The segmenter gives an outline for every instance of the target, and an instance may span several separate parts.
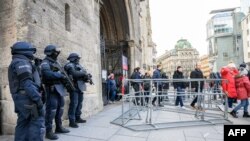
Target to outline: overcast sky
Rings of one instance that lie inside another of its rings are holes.
[[[150,0],[151,19],[152,23],[153,40],[157,46],[157,56],[161,55],[167,50],[173,49],[177,41],[181,38],[188,39],[193,47],[197,48],[201,55],[207,54],[206,29],[206,24],[211,16],[209,13],[211,10],[229,8],[236,7],[240,7],[240,0],[170,0]]]

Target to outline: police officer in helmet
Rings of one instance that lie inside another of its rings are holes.
[[[44,131],[45,133],[44,122],[44,114],[43,103],[41,99],[40,86],[41,83],[39,75],[32,61],[34,59],[34,55],[37,49],[33,47],[33,45],[27,42],[16,42],[11,48],[12,57],[12,61],[8,69],[8,75],[10,90],[14,103],[15,107],[15,111],[18,117],[16,126],[15,131],[15,141],[43,141]]]
[[[48,45],[45,49],[44,52],[46,56],[43,60],[41,66],[41,70],[43,81],[44,86],[45,84],[45,90],[47,95],[46,110],[45,120],[46,132],[46,138],[53,140],[59,139],[58,138],[58,136],[52,131],[52,127],[53,119],[55,119],[56,128],[55,131],[57,133],[67,133],[70,131],[62,126],[62,120],[61,118],[63,114],[64,108],[64,96],[66,96],[66,91],[65,93],[63,82],[66,78],[66,76],[61,72],[59,67],[57,67],[61,65],[57,62],[57,58],[60,53],[60,51],[57,46],[52,45]]]
[[[71,53],[67,59],[69,61],[64,67],[64,68],[68,74],[73,80],[74,85],[76,89],[75,91],[71,91],[70,94],[70,102],[68,114],[69,120],[70,121],[69,126],[74,128],[78,128],[77,122],[78,123],[85,123],[86,121],[81,118],[81,113],[83,98],[83,91],[86,91],[86,84],[84,83],[88,82],[88,75],[86,69],[83,68],[79,63],[80,58],[78,54],[76,53]]]

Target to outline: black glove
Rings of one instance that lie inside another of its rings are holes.
[[[60,74],[62,75],[61,78],[63,80],[67,80],[67,78],[64,74]]]
[[[42,100],[40,100],[36,103],[37,105],[38,110],[39,109],[43,107],[43,103]]]
[[[44,107],[42,100],[39,100],[37,103],[37,108],[39,116],[43,116],[44,117],[45,116],[45,112]]]

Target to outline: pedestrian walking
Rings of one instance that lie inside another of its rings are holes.
[[[185,86],[186,88],[185,82],[184,82],[181,80],[174,80],[177,79],[184,79],[183,73],[182,71],[182,67],[180,66],[178,66],[176,71],[175,71],[173,76],[174,82],[173,81],[174,89],[178,90],[177,91],[177,95],[175,103],[175,107],[176,106],[180,105],[181,108],[186,109],[184,106],[182,99],[182,95],[183,95],[185,91],[184,92]]]
[[[152,103],[155,107],[156,106],[155,102],[157,99],[158,97],[158,103],[159,107],[163,107],[163,104],[161,103],[162,101],[162,81],[158,80],[159,81],[155,80],[154,83],[154,87],[155,85],[156,90],[158,93],[157,92],[157,97],[154,98]],[[161,67],[163,67],[159,64],[158,66],[157,64],[157,68],[153,73],[153,77],[151,78],[156,79],[162,79],[161,71]]]
[[[146,99],[142,99],[143,102],[145,100],[146,104],[145,102],[146,105],[149,104],[149,97],[148,97],[150,93],[151,85],[151,81],[149,80],[145,80],[143,84],[144,94],[145,98]],[[150,73],[148,72],[146,72],[144,78],[145,79],[151,79]]]
[[[216,80],[212,80],[210,83],[210,87],[212,91],[214,94],[213,99],[216,100],[217,100],[217,96],[216,93],[221,93],[220,87],[221,85],[221,77],[219,72],[211,72],[210,75],[210,79],[214,79]]]
[[[248,112],[249,101],[248,99],[250,96],[250,83],[247,74],[248,74],[248,70],[242,66],[244,66],[244,64],[241,64],[239,70],[239,75],[236,76],[235,80],[237,95],[237,99],[239,99],[241,101],[240,104],[235,107],[230,113],[234,118],[238,118],[237,113],[238,110],[242,107],[244,108],[244,112],[243,117],[246,118],[250,118],[250,116]]]
[[[132,86],[135,92],[135,96],[137,96],[133,102],[135,105],[139,105],[140,99],[138,96],[140,96],[140,90],[142,90],[142,84],[140,80],[142,79],[140,71],[140,67],[136,67],[138,68],[135,68],[133,74],[131,75],[131,79],[133,79],[134,79],[134,81],[132,80],[131,83]]]
[[[231,62],[226,66],[224,66],[221,70],[221,75],[222,79],[228,80],[226,81],[222,81],[222,86],[223,92],[227,95],[228,99],[228,103],[229,111],[231,112],[233,104],[234,99],[238,98],[237,97],[237,94],[235,84],[235,76],[239,74],[238,70],[236,69],[236,65],[232,62]],[[221,104],[219,107],[223,110],[224,109]]]
[[[169,78],[164,71],[162,74],[162,79],[166,81],[163,81],[162,84],[162,90],[163,100],[167,100],[168,102],[169,99],[168,94],[169,86],[169,82],[166,82]]]
[[[203,79],[204,75],[203,77],[203,73],[200,68],[201,68],[201,64],[199,61],[196,65],[195,70],[191,72],[190,77],[192,79]],[[192,81],[191,84],[191,88],[194,89],[194,90],[197,94],[201,94],[197,92],[202,92],[203,90],[204,85],[204,81]],[[198,99],[198,95],[194,97],[194,99],[190,105],[192,107],[196,109],[195,103],[196,104]],[[202,107],[197,107],[200,108]]]

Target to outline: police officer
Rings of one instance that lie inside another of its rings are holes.
[[[44,131],[45,133],[44,124],[44,114],[43,103],[41,99],[40,86],[41,83],[39,75],[32,62],[34,58],[34,54],[36,50],[30,43],[26,42],[18,42],[13,45],[11,49],[12,57],[12,61],[8,69],[8,75],[10,90],[14,103],[15,107],[15,111],[18,117],[16,126],[15,131],[15,141],[43,141]]]
[[[55,118],[56,129],[55,130],[56,133],[67,133],[70,131],[62,126],[62,122],[61,118],[63,114],[64,108],[64,97],[66,94],[64,87],[63,82],[66,78],[66,77],[60,70],[60,66],[57,61],[57,58],[60,53],[59,48],[53,45],[49,45],[45,48],[44,52],[46,56],[41,65],[41,70],[44,86],[45,84],[45,90],[47,95],[46,110],[45,120],[46,132],[46,138],[53,140],[59,139],[58,138],[58,136],[52,131],[52,127],[53,119]]]
[[[85,123],[86,121],[81,118],[81,113],[83,98],[83,91],[86,91],[86,83],[84,83],[88,81],[88,75],[86,69],[82,67],[79,63],[80,58],[78,54],[76,53],[72,53],[68,56],[67,60],[69,60],[69,64],[68,62],[64,67],[64,68],[68,74],[73,80],[74,85],[76,89],[75,90],[70,92],[70,102],[68,114],[69,120],[69,126],[74,128],[78,128],[77,122],[78,123]]]

